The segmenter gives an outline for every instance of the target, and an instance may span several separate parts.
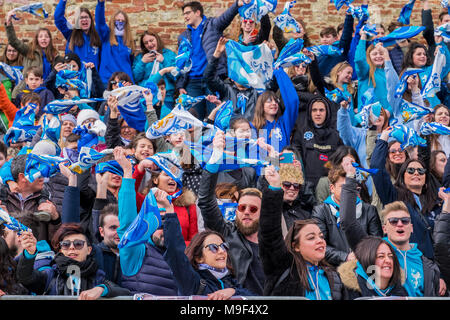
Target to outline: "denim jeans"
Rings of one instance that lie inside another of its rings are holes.
[[[202,95],[208,95],[212,93],[207,87],[207,85],[203,78],[201,79],[189,79],[188,83],[185,89],[189,96],[196,97]],[[203,100],[195,105],[191,108],[196,112],[192,113],[199,119],[202,120],[208,116],[215,107],[215,105],[211,103],[206,100]]]

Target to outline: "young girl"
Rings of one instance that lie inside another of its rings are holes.
[[[80,60],[86,63],[90,62],[94,64],[97,70],[100,68],[100,55],[101,41],[98,33],[96,29],[92,15],[88,9],[84,7],[77,8],[75,14],[75,26],[70,25],[64,16],[67,0],[60,0],[55,9],[54,17],[56,26],[63,35],[67,42],[65,50],[66,53],[73,52],[79,56]]]
[[[103,82],[106,84],[112,74],[117,71],[122,71],[128,74],[133,81],[132,63],[133,61],[133,53],[135,49],[134,40],[131,33],[131,28],[128,16],[124,11],[117,11],[111,19],[109,25],[106,24],[105,15],[105,4],[104,0],[99,0],[96,7],[95,18],[102,44],[100,71],[100,76]]]

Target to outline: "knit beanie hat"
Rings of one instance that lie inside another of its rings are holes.
[[[64,121],[68,121],[72,122],[76,127],[77,123],[77,120],[73,115],[68,113],[69,114],[65,114],[61,116],[61,122],[63,123]]]
[[[31,152],[32,153],[38,155],[48,155],[55,156],[56,154],[56,148],[55,143],[50,140],[42,140],[37,143],[36,143]]]
[[[77,121],[76,125],[79,126],[86,120],[93,118],[97,120],[100,120],[100,116],[99,115],[95,110],[91,109],[84,109],[79,112],[77,117]]]

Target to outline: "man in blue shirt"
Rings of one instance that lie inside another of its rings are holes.
[[[192,67],[190,71],[177,79],[176,89],[179,94],[187,94],[194,97],[210,94],[207,88],[206,82],[203,78],[203,74],[209,60],[212,56],[215,50],[218,41],[223,35],[223,31],[230,25],[234,18],[238,13],[238,8],[244,4],[243,0],[238,0],[220,16],[211,18],[207,18],[203,13],[203,8],[200,2],[196,1],[189,2],[183,5],[182,10],[185,21],[187,25],[187,29],[179,36],[178,41],[179,45],[183,37],[190,41],[193,50],[192,59]],[[204,119],[212,110],[215,106],[204,100],[193,107],[194,114],[200,119]],[[226,57],[222,56],[216,71],[218,76],[223,78],[227,77]]]

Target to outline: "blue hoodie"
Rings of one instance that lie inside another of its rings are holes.
[[[310,288],[313,288],[313,291],[305,290],[305,298],[312,300],[332,300],[330,285],[323,269],[319,267],[308,264],[308,281]]]
[[[411,249],[405,251],[397,249],[387,237],[382,238],[391,244],[395,251],[401,267],[403,271],[405,271],[406,280],[403,286],[407,292],[408,296],[417,297],[422,297],[424,294],[424,275],[422,257],[422,252],[418,249],[416,244],[410,242]]]

